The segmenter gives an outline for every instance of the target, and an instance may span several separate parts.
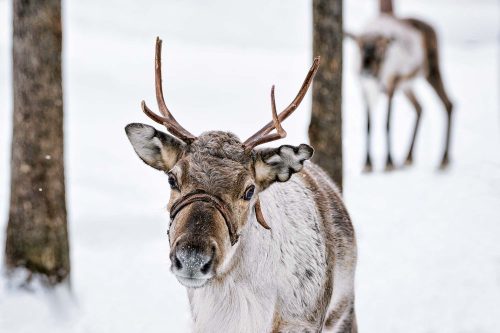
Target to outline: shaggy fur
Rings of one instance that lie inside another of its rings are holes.
[[[183,145],[149,126],[141,124],[131,124],[126,127],[127,134],[136,152],[146,163],[155,167],[162,165],[174,184],[169,207],[194,191],[201,191],[224,202],[230,213],[224,214],[208,202],[194,202],[182,209],[171,222],[170,235],[172,270],[180,282],[187,287],[193,320],[193,332],[233,332],[246,333],[295,332],[357,332],[354,305],[354,277],[356,262],[356,243],[352,225],[339,193],[332,181],[320,168],[307,160],[312,156],[312,148],[306,145],[261,149],[246,153],[239,139],[234,134],[223,132],[205,132],[189,145]],[[257,221],[254,207],[258,197],[260,201],[263,215],[271,230],[264,229]],[[232,246],[223,215],[229,215],[232,225],[239,238]],[[245,193],[254,185],[255,192],[251,200],[245,200]]]

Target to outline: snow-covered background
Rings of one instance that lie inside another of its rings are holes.
[[[189,316],[186,292],[169,272],[166,202],[169,194],[166,176],[147,167],[135,156],[122,130],[128,122],[149,122],[138,108],[142,98],[155,106],[153,78],[154,39],[158,34],[164,41],[164,79],[167,102],[180,122],[196,134],[208,129],[231,130],[245,138],[270,119],[269,90],[274,82],[277,86],[277,102],[284,106],[294,95],[311,63],[311,1],[296,0],[210,1],[189,0],[154,1],[124,0],[64,1],[64,53],[66,153],[73,295],[69,297],[62,289],[50,296],[42,291],[21,293],[10,290],[0,277],[0,333],[40,332],[188,332]],[[345,199],[357,230],[359,249],[357,280],[357,309],[360,332],[454,332],[500,332],[500,171],[499,48],[500,8],[498,0],[400,0],[395,3],[398,14],[422,17],[437,28],[441,42],[441,59],[446,86],[456,106],[453,131],[451,168],[446,172],[437,172],[444,136],[445,114],[435,95],[423,81],[416,90],[425,108],[413,167],[387,174],[378,171],[368,176],[360,173],[364,156],[365,116],[353,70],[356,46],[346,41],[345,57],[344,112]],[[11,1],[0,0],[0,243],[2,247],[8,211],[9,167],[12,99],[11,94]],[[401,163],[409,143],[414,113],[404,98],[397,96],[394,118],[394,153]],[[376,0],[346,0],[344,12],[346,29],[356,32],[376,11]],[[310,108],[310,96],[285,126],[290,136],[284,141],[293,144],[305,142]],[[383,102],[374,117],[376,165],[381,170],[385,148],[383,141]]]

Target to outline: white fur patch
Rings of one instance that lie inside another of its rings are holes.
[[[423,38],[420,32],[405,24],[391,15],[380,15],[365,27],[362,34],[377,34],[394,39],[389,45],[380,72],[380,79],[383,86],[387,88],[390,84],[392,79],[396,76],[405,76],[409,75],[417,69],[422,68],[425,60],[425,56],[423,44]]]
[[[243,333],[270,332],[271,330],[276,297],[274,293],[259,289],[250,282],[244,283],[236,277],[232,275],[225,277],[224,283],[216,283],[210,282],[203,288],[190,290],[192,312],[194,318],[193,333],[210,333],[233,332]]]
[[[133,126],[127,129],[127,133],[130,141],[134,149],[141,159],[142,159],[147,163],[151,165],[159,166],[158,161],[161,156],[158,153],[160,152],[162,145],[161,141],[156,137],[154,136],[155,132],[154,128],[147,126]]]

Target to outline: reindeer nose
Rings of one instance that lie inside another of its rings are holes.
[[[212,271],[214,263],[215,251],[215,247],[208,247],[208,249],[204,247],[189,245],[190,244],[183,245],[179,244],[178,248],[173,253],[172,267],[174,274],[187,278],[206,278]]]

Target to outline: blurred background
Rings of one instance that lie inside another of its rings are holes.
[[[170,191],[165,175],[145,167],[133,151],[124,133],[124,125],[133,122],[152,123],[139,110],[142,98],[154,105],[154,42],[157,35],[163,39],[164,96],[179,122],[196,134],[212,129],[228,130],[246,138],[270,119],[269,89],[275,83],[278,107],[290,103],[312,62],[312,7],[310,1],[288,0],[225,1],[167,0],[89,0],[85,1],[63,1],[63,62],[66,189],[71,258],[71,296],[60,290],[52,293],[42,290],[27,292],[14,291],[0,277],[0,332],[188,332],[190,319],[186,292],[169,271],[166,205]],[[344,196],[357,233],[359,254],[356,283],[356,302],[359,332],[500,332],[500,188],[499,110],[500,4],[497,0],[394,0],[397,15],[419,17],[432,24],[439,36],[441,66],[446,88],[455,105],[450,168],[444,172],[437,170],[444,140],[445,113],[433,90],[423,81],[416,86],[424,110],[412,167],[388,173],[382,172],[385,155],[385,112],[383,103],[373,113],[375,173],[361,173],[365,155],[366,117],[355,69],[357,49],[353,42],[344,41],[343,111]],[[0,0],[0,231],[0,244],[4,244],[9,206],[10,149],[12,130],[12,2]],[[393,151],[396,164],[403,163],[415,117],[410,104],[397,94],[393,114]],[[376,0],[344,0],[344,28],[356,32],[379,12]],[[310,92],[298,111],[284,124],[289,136],[279,144],[298,144],[306,142],[311,107]]]

